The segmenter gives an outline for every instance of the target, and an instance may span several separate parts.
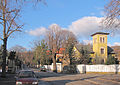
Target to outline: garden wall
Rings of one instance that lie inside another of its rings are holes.
[[[48,72],[49,71],[53,71],[53,62],[52,65],[44,65]],[[62,64],[60,63],[56,63],[57,67],[57,72],[62,72]]]
[[[87,65],[81,64],[83,65],[77,65],[76,67],[77,69],[77,73],[120,73],[120,65]]]

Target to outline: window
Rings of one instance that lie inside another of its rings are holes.
[[[103,36],[103,42],[104,44],[105,39]]]
[[[100,37],[100,41],[102,44],[102,37]]]
[[[104,48],[101,48],[101,54],[104,54]]]
[[[94,38],[94,43],[98,42],[97,41],[97,38]]]
[[[105,38],[104,37],[100,37],[100,42],[103,43],[105,42]]]
[[[18,78],[35,78],[35,73],[31,71],[23,71],[19,72],[18,76],[20,77]]]

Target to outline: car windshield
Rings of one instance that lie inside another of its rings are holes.
[[[19,73],[18,76],[20,78],[35,78],[35,76],[34,72],[30,71],[23,71]]]

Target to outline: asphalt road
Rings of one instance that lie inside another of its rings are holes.
[[[115,75],[117,74],[104,74],[106,75],[100,74],[62,74],[50,72],[41,72],[35,71],[35,72],[38,77],[39,81],[39,85],[120,85],[120,76],[119,74]],[[12,74],[10,74],[6,77],[8,78],[0,78],[0,85],[15,85],[15,81],[14,76],[16,75]]]
[[[39,84],[42,85],[120,85],[120,75],[118,74],[119,75],[113,74],[104,74],[106,75],[100,74],[72,74],[74,75],[66,74],[60,74],[52,73],[42,72],[38,72],[40,73],[35,73],[39,76],[39,80],[44,81],[44,84]]]

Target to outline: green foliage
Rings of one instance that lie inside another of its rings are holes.
[[[89,55],[85,55],[81,57],[79,63],[82,64],[90,64],[91,63],[91,59],[90,59]]]
[[[15,51],[11,51],[8,57],[8,59],[13,60],[15,60],[16,52]]]
[[[67,42],[65,48],[66,48],[65,52],[67,55],[68,53],[71,58],[73,52],[73,48],[75,44],[76,39],[72,39],[72,37],[69,37],[67,41],[65,42]]]
[[[71,38],[74,36],[69,37],[66,41],[65,50],[65,55],[70,57],[68,58],[70,59],[66,58],[68,59],[63,59],[66,60],[69,64],[69,60],[70,60],[70,64],[71,64],[73,59],[72,57],[74,50],[73,52],[73,48],[77,40],[75,38]]]
[[[83,64],[91,64],[91,57],[90,59],[89,55],[86,54],[86,55],[79,57],[72,57],[71,62],[72,65]]]
[[[36,55],[35,53],[32,60],[32,64],[37,64],[37,59],[35,55]]]
[[[91,59],[87,50],[85,49],[83,49],[83,46],[80,51],[80,53],[81,55],[77,57],[72,57],[72,59],[71,62],[72,60],[71,64],[91,64]]]
[[[65,50],[67,54],[69,54],[70,57],[72,54],[72,50],[74,45],[73,44],[69,44],[66,48],[66,50]]]
[[[107,65],[114,64],[118,64],[118,61],[116,57],[115,59],[115,57],[110,55],[109,57],[108,55],[108,57],[105,64]]]
[[[38,46],[36,46],[35,51],[34,50],[35,56],[33,62],[36,62],[37,64],[46,65],[44,64],[49,64],[49,58],[46,52],[47,52],[48,48],[47,43],[45,43],[45,40],[42,40]]]
[[[21,68],[22,61],[17,58],[15,60],[15,65],[20,67]]]
[[[104,59],[100,57],[96,56],[93,60],[92,64],[104,64]]]
[[[65,52],[66,50],[66,54],[68,54],[70,59],[70,64],[72,62],[72,58],[73,50],[74,45],[73,44],[69,44],[66,48]]]

